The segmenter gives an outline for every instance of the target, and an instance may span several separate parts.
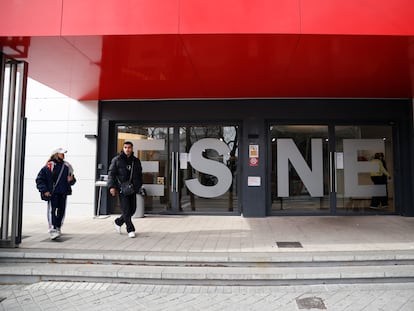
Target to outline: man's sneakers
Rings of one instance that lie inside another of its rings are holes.
[[[119,234],[121,234],[121,226],[117,225],[114,221],[114,225],[115,231]]]
[[[121,226],[117,225],[114,221],[114,225],[115,231],[119,234],[121,234]],[[135,232],[132,231],[128,233],[128,237],[130,238],[134,238],[136,237]]]

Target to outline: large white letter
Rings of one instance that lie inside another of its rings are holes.
[[[281,197],[289,197],[289,160],[309,192],[312,197],[323,197],[323,169],[322,146],[322,139],[311,139],[312,171],[308,166],[293,140],[294,139],[277,139],[277,174],[278,196]]]
[[[345,197],[355,197],[378,196],[386,196],[386,185],[359,185],[358,178],[358,173],[374,172],[379,171],[379,167],[378,163],[367,161],[358,161],[358,150],[371,150],[375,152],[384,152],[384,141],[381,139],[343,139],[344,161],[344,193]]]
[[[217,151],[221,155],[227,156],[230,151],[227,145],[223,142],[217,139],[209,138],[204,138],[194,143],[189,152],[189,160],[193,168],[201,172],[217,177],[218,181],[214,186],[206,186],[201,184],[198,179],[194,179],[186,180],[185,183],[188,189],[193,193],[201,197],[211,198],[219,196],[225,193],[230,188],[232,181],[232,176],[231,172],[227,167],[227,166],[220,162],[204,158],[201,154],[207,149],[212,149]]]

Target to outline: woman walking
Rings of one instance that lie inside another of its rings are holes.
[[[49,231],[51,240],[61,237],[61,230],[65,215],[67,194],[69,196],[72,192],[71,186],[75,184],[76,180],[74,175],[72,166],[65,160],[65,156],[66,150],[62,148],[58,148],[52,152],[51,156],[44,167],[42,167],[37,176],[36,181],[37,188],[41,194],[41,198],[47,202],[47,217],[49,225]]]

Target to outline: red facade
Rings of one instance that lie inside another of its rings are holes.
[[[230,0],[226,1],[180,0],[59,0],[7,0],[0,3],[0,44],[5,55],[29,61],[29,76],[73,98],[80,99],[220,98],[265,97],[414,97],[414,2],[410,0],[350,0],[346,1],[330,0]]]

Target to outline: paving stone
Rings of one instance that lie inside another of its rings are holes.
[[[33,285],[16,287],[12,289],[8,286],[0,286],[0,296],[8,297],[0,303],[0,310],[48,310],[97,310],[101,311],[118,309],[131,310],[281,310],[324,310],[323,305],[329,311],[390,310],[414,310],[414,283],[365,284],[331,285],[317,286],[262,286],[262,291],[257,291],[258,286],[179,286],[161,285],[127,284],[113,284],[107,288],[97,287],[95,283],[79,284],[74,282],[74,286],[68,287],[66,282],[41,282]],[[302,309],[297,302],[302,301]]]

